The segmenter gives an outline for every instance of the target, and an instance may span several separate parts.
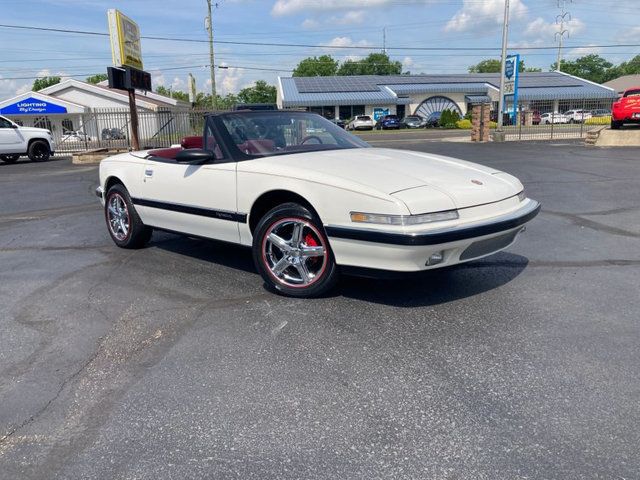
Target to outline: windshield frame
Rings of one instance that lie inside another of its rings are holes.
[[[372,148],[369,144],[318,114],[310,112],[281,110],[273,110],[271,111],[233,111],[214,114],[211,114],[206,117],[206,125],[210,126],[212,132],[222,146],[227,161],[239,161],[252,160],[276,156],[305,153],[310,153],[339,150],[351,150],[361,148]],[[326,143],[324,148],[293,150],[284,150],[264,153],[248,154],[242,151],[235,142],[227,128],[224,119],[228,117],[234,117],[239,115],[267,117],[271,116],[282,115],[283,113],[287,115],[308,117],[313,115],[313,119],[322,123],[323,127],[337,135],[353,137],[361,144],[345,147]],[[207,145],[207,135],[209,129],[205,127],[204,132],[203,145]],[[216,162],[217,163],[226,160],[221,160]]]

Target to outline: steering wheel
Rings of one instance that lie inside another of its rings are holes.
[[[303,138],[300,144],[303,145],[308,141],[312,139],[316,139],[319,144],[323,144],[321,138],[315,135],[310,135]]]

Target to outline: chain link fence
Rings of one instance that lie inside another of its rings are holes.
[[[506,140],[539,140],[572,139],[586,138],[588,131],[609,125],[611,120],[611,99],[593,100],[568,100],[532,101],[518,109],[517,114],[505,114],[504,120]],[[506,103],[506,111],[513,112],[513,104]]]

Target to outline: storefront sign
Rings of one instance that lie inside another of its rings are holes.
[[[140,39],[140,30],[137,24],[119,11],[111,8],[108,12],[108,18],[113,64],[116,66],[130,66],[138,69],[143,70]]]
[[[373,118],[376,122],[377,121],[382,117],[390,114],[390,109],[388,108],[374,108],[373,111]]]
[[[9,115],[34,115],[67,113],[66,107],[61,106],[31,97],[29,97],[7,106],[0,109],[0,114]]]

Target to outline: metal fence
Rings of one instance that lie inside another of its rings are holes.
[[[69,153],[101,148],[131,148],[131,136],[130,117],[128,109],[95,109],[88,113],[78,115],[74,122],[79,128],[72,130],[66,129],[54,130],[53,134],[57,144],[57,151],[61,153]],[[168,109],[156,111],[138,111],[139,133],[140,148],[152,148],[167,147],[175,144],[179,144],[183,137],[193,135],[202,135],[205,115],[211,110],[177,109]]]
[[[585,138],[589,131],[609,124],[611,119],[611,99],[591,100],[532,101],[523,107],[518,109],[518,114],[505,114],[504,127],[507,140],[537,140],[576,139]],[[507,104],[505,111],[513,112],[513,104]]]

